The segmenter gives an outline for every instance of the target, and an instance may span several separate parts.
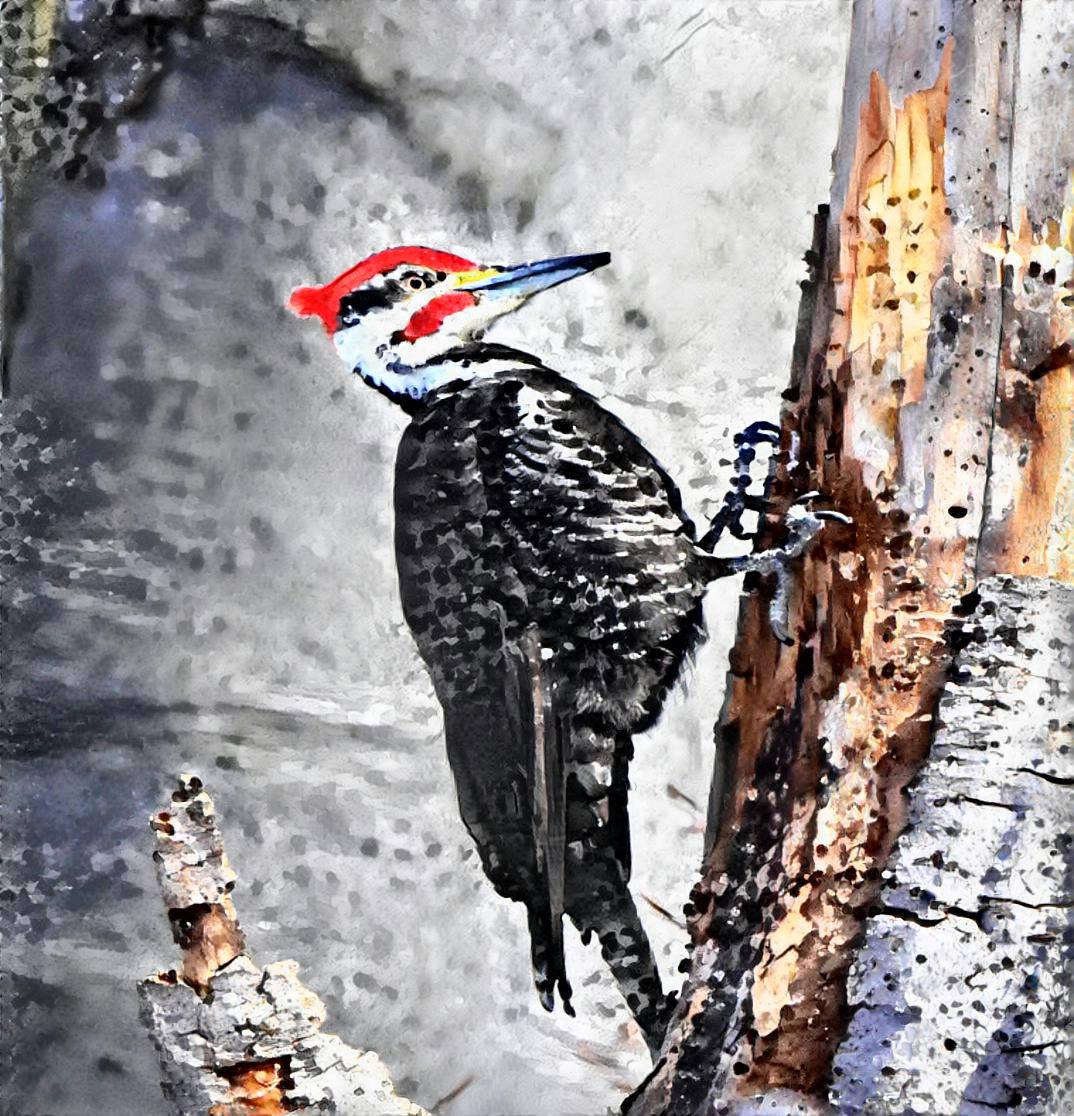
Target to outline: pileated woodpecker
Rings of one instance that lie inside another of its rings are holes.
[[[701,604],[709,581],[747,567],[780,572],[780,561],[716,558],[699,547],[674,482],[635,435],[589,394],[529,354],[480,340],[487,326],[537,293],[608,264],[609,254],[577,255],[510,267],[482,266],[456,255],[421,247],[401,247],[375,254],[323,286],[298,288],[289,301],[296,314],[319,317],[348,369],[404,409],[411,418],[398,451],[395,486],[395,544],[403,610],[443,708],[447,749],[463,819],[496,891],[527,906],[535,983],[544,1007],[552,1010],[555,992],[573,1015],[563,953],[562,915],[567,914],[587,940],[593,933],[652,1050],[659,1048],[666,1008],[657,967],[628,886],[631,858],[627,805],[632,736],[652,724],[702,631]],[[818,525],[815,517],[798,516],[797,533],[778,559],[799,554]]]

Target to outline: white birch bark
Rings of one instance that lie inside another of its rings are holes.
[[[989,1111],[1066,1114],[1074,1110],[1074,1032],[1072,1028],[1074,869],[1074,586],[1050,579],[995,576],[979,584],[979,604],[961,628],[964,645],[938,707],[938,727],[926,766],[910,791],[909,819],[849,979],[851,1025],[834,1061],[831,1099],[849,1113],[930,1112],[982,1116]]]

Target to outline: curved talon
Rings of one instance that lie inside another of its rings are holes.
[[[757,420],[734,437],[734,444],[739,445],[744,442],[751,445],[758,444],[778,444],[781,433],[779,426],[764,420]]]
[[[766,510],[766,503],[762,497],[749,494],[742,494],[741,501],[737,503],[735,510],[738,514],[727,524],[727,528],[733,537],[740,540],[751,540],[756,533],[744,527],[741,522],[741,515],[743,511],[749,511],[761,514]]]
[[[851,524],[853,519],[843,513],[826,509],[814,510],[808,505],[823,494],[813,489],[801,495],[788,508],[785,515],[786,541],[780,546],[753,554],[712,560],[714,564],[713,578],[751,571],[775,577],[776,582],[768,608],[769,622],[773,633],[784,645],[793,643],[789,628],[789,605],[791,594],[791,563],[807,551],[827,521]],[[768,481],[766,477],[763,494],[748,492],[753,480],[749,469],[757,455],[755,447],[761,444],[778,445],[783,435],[778,425],[758,419],[733,438],[737,450],[735,469],[722,505],[710,522],[709,529],[697,544],[698,548],[711,554],[726,531],[739,540],[751,540],[756,534],[743,526],[742,519],[746,512],[764,513],[767,507]]]
[[[851,516],[829,509],[812,510],[806,503],[821,495],[819,492],[809,492],[796,500],[788,509],[784,522],[788,537],[783,545],[753,554],[728,559],[729,567],[736,572],[757,572],[763,575],[775,575],[776,583],[768,610],[770,627],[778,640],[786,645],[794,643],[790,634],[789,609],[791,590],[791,564],[808,551],[827,522],[832,521],[847,524],[854,523]]]
[[[743,514],[748,511],[762,513],[766,506],[768,483],[766,478],[763,495],[746,493],[753,481],[750,468],[757,455],[755,447],[763,444],[773,446],[780,444],[781,431],[778,426],[765,420],[757,420],[735,435],[732,441],[737,448],[734,472],[722,506],[710,522],[709,528],[697,545],[702,549],[711,552],[716,547],[726,530],[738,540],[749,540],[756,534],[742,525]]]

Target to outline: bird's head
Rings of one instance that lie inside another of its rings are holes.
[[[298,315],[319,318],[347,367],[387,395],[402,401],[418,400],[447,381],[470,378],[477,370],[449,357],[482,335],[493,321],[523,305],[532,295],[603,266],[611,259],[607,253],[561,257],[513,266],[481,265],[457,255],[423,247],[399,247],[374,254],[322,286],[300,287],[293,292],[288,305]]]

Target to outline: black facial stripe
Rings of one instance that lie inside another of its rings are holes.
[[[391,306],[395,299],[395,293],[386,287],[362,289],[352,292],[341,299],[338,312],[340,324],[344,326],[352,325],[358,322],[364,314],[375,309],[383,309]]]

